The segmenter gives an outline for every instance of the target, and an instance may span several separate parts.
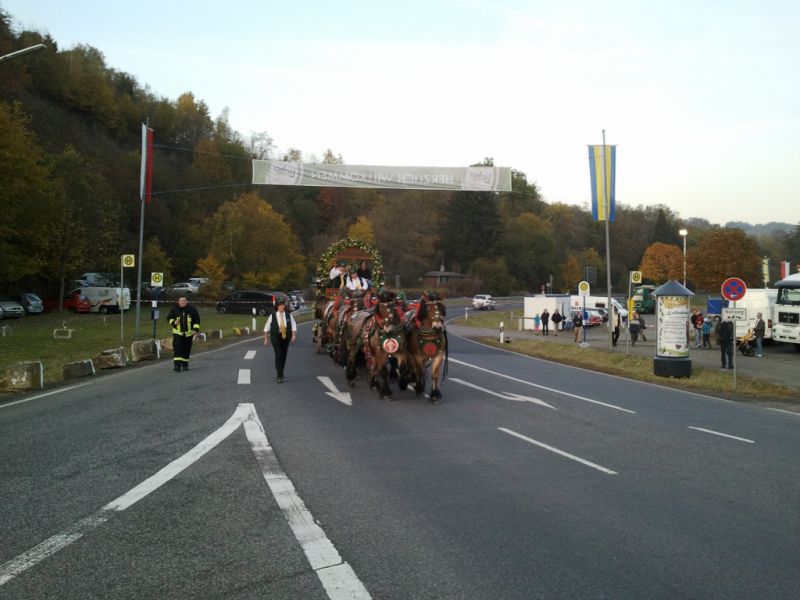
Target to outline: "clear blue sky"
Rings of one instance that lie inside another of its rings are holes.
[[[587,206],[590,196],[586,145],[600,143],[603,128],[608,142],[618,145],[617,201],[632,206],[664,203],[682,217],[702,217],[716,224],[731,221],[800,223],[800,1],[626,1],[454,0],[389,2],[236,0],[231,2],[148,0],[122,3],[97,0],[0,0],[0,5],[23,28],[48,31],[64,50],[82,42],[102,51],[109,66],[132,74],[156,94],[174,99],[188,90],[207,103],[214,118],[227,107],[231,126],[243,134],[267,131],[280,151],[299,147],[307,158],[320,157],[328,147],[351,164],[465,166],[491,155],[497,164],[517,168],[538,184],[546,200]]]

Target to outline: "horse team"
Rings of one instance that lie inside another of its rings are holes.
[[[358,368],[363,362],[366,366],[370,388],[378,388],[381,398],[392,399],[391,381],[396,380],[400,391],[412,386],[417,395],[425,392],[425,377],[427,366],[431,367],[431,383],[430,401],[436,403],[443,397],[439,389],[440,379],[446,374],[448,350],[445,323],[446,309],[442,300],[436,295],[424,294],[419,300],[408,305],[393,292],[384,291],[378,294],[371,290],[346,294],[339,290],[331,290],[317,303],[314,333],[318,353],[325,348],[337,363],[344,366],[347,380],[351,387],[355,386]]]

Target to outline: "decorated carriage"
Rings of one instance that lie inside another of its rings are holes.
[[[350,387],[355,385],[357,366],[362,359],[367,368],[370,386],[379,389],[381,397],[392,398],[389,380],[396,380],[401,391],[411,385],[418,395],[425,390],[425,370],[430,365],[432,378],[431,401],[437,402],[441,398],[439,380],[447,354],[447,340],[444,325],[445,305],[437,296],[423,295],[410,311],[403,297],[384,289],[384,266],[379,252],[371,244],[351,238],[345,238],[331,245],[319,260],[316,273],[317,291],[313,337],[318,354],[326,351],[343,367]],[[365,260],[371,271],[371,283],[364,289],[346,289],[344,276],[337,268],[341,267],[346,274],[354,270]]]

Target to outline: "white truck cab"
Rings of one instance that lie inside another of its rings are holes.
[[[774,285],[777,289],[777,295],[774,306],[772,319],[773,323],[773,340],[778,342],[793,343],[796,349],[800,352],[800,271],[779,281]]]

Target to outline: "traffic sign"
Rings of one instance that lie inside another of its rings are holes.
[[[642,281],[642,272],[640,271],[631,271],[630,274],[630,279],[631,283],[639,285]]]
[[[151,272],[151,287],[163,287],[163,273],[159,272]]]
[[[580,296],[589,296],[590,294],[590,286],[589,282],[585,281],[581,281],[578,285],[578,291]]]
[[[723,282],[721,288],[721,294],[726,300],[733,301],[741,300],[744,297],[747,290],[747,286],[743,280],[737,277],[730,277]]]
[[[131,254],[122,255],[122,266],[126,268],[135,267],[135,255]]]
[[[722,317],[727,320],[747,320],[747,312],[745,308],[722,308]]]

